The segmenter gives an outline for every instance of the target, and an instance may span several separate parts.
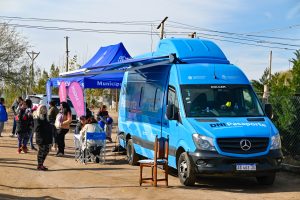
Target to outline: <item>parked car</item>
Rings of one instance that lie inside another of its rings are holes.
[[[49,106],[49,104],[47,102],[47,95],[43,94],[35,94],[31,95],[27,95],[26,99],[30,99],[32,101],[33,105],[33,106],[37,106],[42,104],[47,106],[48,108]],[[77,120],[77,118],[75,110],[71,101],[69,100],[71,99],[67,99],[67,102],[71,109],[72,115],[72,124],[76,124]],[[52,99],[55,103],[58,109],[60,106],[60,100],[58,95],[52,95]]]

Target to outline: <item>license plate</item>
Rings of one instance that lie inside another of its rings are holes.
[[[256,171],[256,164],[236,164],[236,170],[239,171]]]

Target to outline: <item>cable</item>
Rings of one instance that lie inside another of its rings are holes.
[[[260,40],[244,37],[238,37],[226,36],[214,34],[202,33],[198,33],[197,31],[197,34],[200,34],[205,35],[218,37],[225,38],[233,39],[238,40],[254,42],[259,43],[263,43],[279,45],[285,46],[300,47],[300,43],[299,45],[297,44],[291,44],[285,43],[275,42],[264,40]],[[174,32],[170,31],[170,33],[168,30],[168,33],[174,34],[178,33],[183,34],[187,34],[190,32]]]
[[[51,22],[55,22],[74,23],[80,23],[99,24],[109,24],[128,25],[148,25],[152,23],[159,22],[159,20],[147,21],[118,21],[112,22],[96,21],[92,21],[74,20],[54,19],[46,18],[32,18],[18,17],[0,16],[0,18],[5,19],[15,20],[24,21],[36,21]]]
[[[265,38],[276,39],[287,40],[296,41],[300,41],[300,39],[296,38],[286,38],[282,37],[264,36],[260,35],[246,34],[237,33],[221,31],[213,30],[199,27],[186,24],[170,20],[169,22],[175,24],[183,25],[185,27],[178,27],[176,28],[181,28],[186,29],[188,27],[192,28],[192,30],[198,30],[202,31],[218,33],[230,35],[234,35],[250,37],[256,37]],[[300,27],[300,25],[294,25],[290,27]]]

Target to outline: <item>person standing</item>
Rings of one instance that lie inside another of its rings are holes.
[[[64,155],[65,143],[65,136],[68,132],[70,128],[70,125],[72,121],[72,116],[70,106],[66,103],[68,102],[61,102],[60,110],[60,114],[57,115],[57,118],[61,118],[60,121],[61,122],[59,128],[58,126],[56,141],[58,145],[58,151],[56,155],[57,157],[61,157]]]
[[[5,105],[4,106],[5,102],[4,98],[0,98],[0,137],[2,137],[2,135],[1,135],[4,128],[4,124],[8,119],[8,117]]]
[[[58,108],[56,107],[55,100],[54,102],[53,100],[49,102],[49,107],[50,105],[47,116],[48,118],[49,123],[53,126],[55,125],[55,123],[56,117],[59,112]],[[52,142],[52,148],[53,146],[56,151],[57,149],[57,145],[56,138],[57,134],[56,129],[52,129],[55,131],[53,131]]]
[[[34,147],[33,140],[34,133],[33,130],[33,108],[32,108],[33,106],[32,101],[30,99],[26,99],[25,101],[27,106],[26,112],[29,117],[29,141],[31,149],[32,150],[36,150],[34,151],[38,150]],[[36,109],[35,107],[34,111]]]
[[[19,105],[19,110],[17,115],[16,118],[16,130],[18,137],[18,151],[16,152],[21,153],[22,150],[25,154],[26,153],[28,152],[27,145],[29,139],[30,123],[30,117],[26,111],[27,109],[27,105],[25,101],[24,100],[20,106]]]
[[[50,146],[52,142],[52,130],[54,130],[50,127],[52,126],[47,119],[47,109],[45,105],[40,105],[37,109],[33,116],[34,122],[34,131],[36,134],[36,143],[38,146],[37,163],[38,161],[37,170],[40,170],[45,171],[49,169],[48,168],[44,166],[44,162],[49,152]]]
[[[16,122],[15,117],[17,116],[18,112],[19,111],[17,111],[19,107],[23,101],[23,99],[20,95],[13,103],[11,107],[11,111],[12,110],[14,115],[13,122],[13,127],[11,137],[14,137],[16,134]]]
[[[112,142],[111,134],[112,132],[112,119],[109,115],[107,110],[107,106],[106,105],[102,105],[102,106],[98,113],[97,112],[97,117],[98,121],[102,122],[102,124],[106,124],[105,125],[104,129],[106,133],[106,139],[111,142]]]

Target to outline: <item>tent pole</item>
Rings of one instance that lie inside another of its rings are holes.
[[[116,112],[118,112],[118,89],[116,87]]]

